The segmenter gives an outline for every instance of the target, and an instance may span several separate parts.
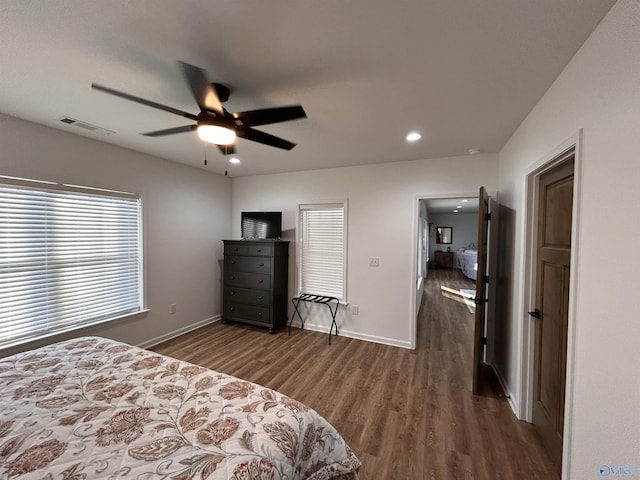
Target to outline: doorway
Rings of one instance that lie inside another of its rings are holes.
[[[444,196],[426,196],[417,198],[417,214],[415,234],[417,250],[416,255],[416,291],[415,314],[411,316],[416,321],[412,327],[413,340],[417,338],[418,330],[418,315],[423,297],[426,293],[426,279],[439,274],[442,285],[438,284],[438,296],[448,297],[449,301],[454,301],[463,305],[467,316],[475,309],[474,299],[476,290],[475,283],[478,225],[478,191]],[[470,359],[469,367],[471,370],[472,364]],[[424,315],[420,318],[430,318]]]
[[[574,321],[572,304],[575,281],[571,268],[576,255],[577,207],[576,142],[559,149],[559,153],[549,157],[527,176],[527,214],[525,307],[523,373],[524,382],[523,389],[526,410],[523,419],[532,422],[551,458],[559,469],[562,464],[562,452],[566,447],[569,436],[566,425],[565,405],[569,404],[567,395],[570,391],[571,370],[572,334]]]

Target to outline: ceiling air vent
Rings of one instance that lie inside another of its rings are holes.
[[[57,119],[57,120],[68,125],[82,129],[91,132],[103,135],[111,135],[116,132],[85,122],[67,116],[63,116]]]

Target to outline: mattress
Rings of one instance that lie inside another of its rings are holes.
[[[18,479],[77,480],[108,478],[197,480],[302,479],[358,479],[360,463],[338,432],[324,418],[307,406],[278,392],[244,380],[125,344],[98,337],[83,337],[0,359],[0,478]]]
[[[476,280],[477,276],[477,250],[473,249],[467,249],[456,252],[456,259],[463,274],[472,280]]]

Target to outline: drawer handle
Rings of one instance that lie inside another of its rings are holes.
[[[235,310],[234,307],[230,307],[230,311],[234,311]]]
[[[235,261],[231,261],[231,264],[234,265],[237,263]]]
[[[264,283],[264,280],[260,280],[260,283]]]
[[[231,292],[231,296],[235,296],[237,294],[235,292]]]
[[[231,280],[235,280],[235,276],[231,276]]]
[[[264,263],[263,263],[259,265],[261,266],[259,267],[264,267]]]
[[[264,313],[260,312],[258,314],[259,317],[263,316],[263,314]]]
[[[262,249],[259,249],[256,251],[261,252],[262,252]]]
[[[236,251],[238,251],[239,250],[237,246],[236,248],[233,249]]]
[[[263,297],[262,295],[257,298],[260,300],[264,299],[264,295]]]

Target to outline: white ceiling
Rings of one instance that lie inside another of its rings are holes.
[[[466,198],[444,198],[421,200],[425,203],[427,211],[431,214],[453,214],[454,210],[458,210],[458,213],[471,213],[478,214],[479,200],[477,197],[468,197]]]
[[[230,167],[229,175],[236,176],[464,155],[472,148],[497,153],[612,5],[615,0],[321,0],[214,0],[56,0],[1,0],[0,9],[0,112],[222,174],[227,161],[213,145],[206,148],[210,166],[203,167],[205,148],[194,132],[153,139],[138,133],[189,124],[184,118],[94,91],[89,86],[94,82],[195,114],[199,112],[175,61],[180,60],[206,69],[211,79],[233,88],[226,107],[230,112],[302,103],[309,118],[258,128],[298,144],[291,152],[239,139],[237,154],[242,164]],[[56,121],[64,115],[110,130],[113,134],[90,133]],[[409,130],[421,131],[423,139],[413,145],[403,139]]]

